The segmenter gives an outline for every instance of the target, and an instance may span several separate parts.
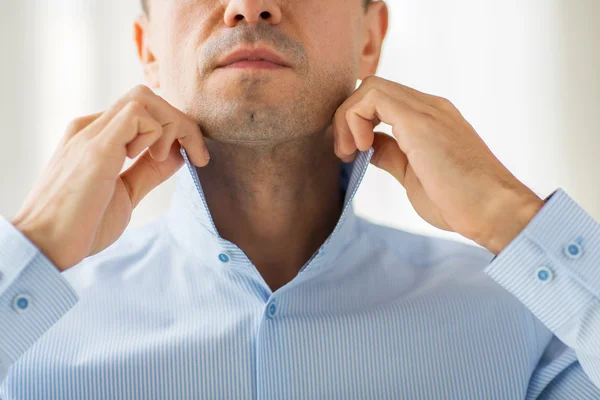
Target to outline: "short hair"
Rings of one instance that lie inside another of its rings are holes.
[[[143,11],[148,15],[149,13],[148,0],[141,0],[141,3]],[[364,4],[365,8],[374,0],[364,0]]]

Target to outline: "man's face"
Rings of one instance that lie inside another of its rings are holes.
[[[152,55],[154,86],[161,87],[164,98],[198,121],[205,136],[222,142],[257,143],[279,143],[326,130],[336,109],[353,92],[357,80],[365,71],[363,52],[371,35],[365,25],[368,21],[363,0],[182,0],[176,1],[150,0],[150,19],[145,31],[145,44]],[[281,58],[276,63],[260,62],[256,59],[270,58],[269,52]],[[237,50],[246,51],[233,59],[224,60]],[[233,64],[229,63],[240,58],[248,60]]]

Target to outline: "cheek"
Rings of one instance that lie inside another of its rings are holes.
[[[187,90],[195,90],[198,67],[198,55],[199,41],[209,32],[203,32],[200,28],[208,25],[205,20],[207,15],[203,15],[192,7],[168,7],[162,22],[162,26],[158,27],[159,36],[157,40],[160,50],[159,58],[161,87],[163,95],[174,105],[180,105]]]
[[[358,77],[358,41],[357,32],[360,22],[356,15],[347,10],[348,7],[339,8],[333,7],[321,7],[317,12],[313,12],[314,18],[307,18],[303,24],[304,42],[311,59],[311,67],[343,74],[349,79],[349,74]],[[325,4],[331,4],[328,2],[321,2]]]

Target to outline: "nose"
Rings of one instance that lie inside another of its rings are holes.
[[[226,26],[230,27],[234,27],[240,22],[245,20],[250,25],[254,25],[261,21],[267,22],[274,26],[281,22],[282,14],[281,10],[276,0],[230,0],[226,8],[224,17]]]

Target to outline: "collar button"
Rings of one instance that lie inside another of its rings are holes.
[[[230,261],[231,257],[229,253],[227,252],[221,252],[218,257],[221,262],[223,263],[227,263]]]

